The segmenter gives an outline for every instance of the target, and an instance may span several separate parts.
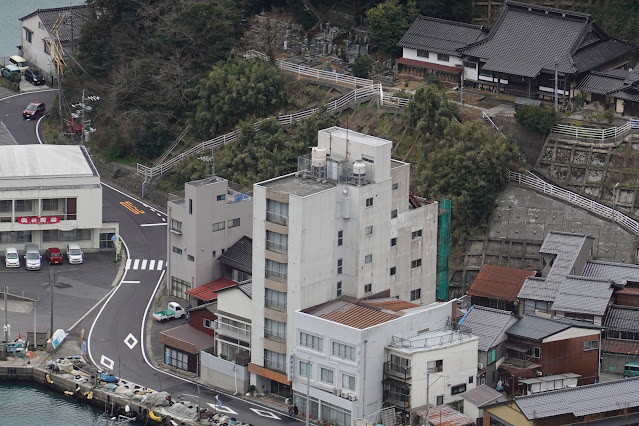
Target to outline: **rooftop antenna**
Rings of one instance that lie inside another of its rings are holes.
[[[215,150],[213,147],[211,150],[211,156],[202,156],[197,158],[200,160],[209,163],[211,163],[211,177],[215,177]]]

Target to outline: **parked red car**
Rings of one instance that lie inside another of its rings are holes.
[[[54,264],[62,264],[63,262],[63,257],[61,252],[59,248],[58,248],[53,247],[46,250],[45,255],[49,263],[49,265]]]
[[[40,102],[32,102],[27,106],[23,112],[23,119],[36,119],[42,116],[45,111],[45,107],[44,103]]]

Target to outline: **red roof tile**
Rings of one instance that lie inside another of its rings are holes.
[[[445,72],[451,74],[460,74],[463,68],[459,67],[455,67],[447,66],[418,60],[403,58],[403,57],[396,60],[400,64],[414,66],[422,68],[433,69],[433,70]]]
[[[360,300],[349,297],[343,296],[339,298],[304,310],[302,312],[355,328],[364,329],[373,326],[401,317],[405,313],[401,311],[397,312],[374,305],[367,300]]]
[[[500,300],[517,301],[517,296],[526,278],[535,275],[535,271],[524,270],[495,266],[485,264],[475,279],[475,280],[467,292],[468,295],[473,296],[483,297]]]
[[[186,295],[187,294],[205,302],[217,299],[217,291],[231,286],[236,284],[236,282],[232,280],[225,278],[220,278],[218,279],[186,291]]]

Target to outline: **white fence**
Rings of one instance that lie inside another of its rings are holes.
[[[593,142],[598,141],[608,141],[612,140],[617,141],[632,131],[639,129],[639,120],[632,119],[628,121],[622,126],[603,129],[595,128],[589,128],[569,125],[557,124],[551,128],[551,133],[572,137],[578,140],[589,141]]]
[[[322,70],[288,62],[281,60],[276,60],[275,63],[282,70],[305,76],[351,86],[360,87],[374,88],[375,85],[373,80],[355,77],[347,74],[343,74],[333,71]],[[255,58],[267,61],[269,60],[268,56],[260,52],[253,50],[249,50],[242,56],[246,59],[250,59]]]
[[[532,174],[525,175],[515,172],[507,171],[509,180],[524,185],[532,187],[536,190],[563,200],[618,223],[624,226],[639,236],[639,222],[616,210],[580,195],[546,182],[542,179]]]

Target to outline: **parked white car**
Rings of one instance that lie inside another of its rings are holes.
[[[83,253],[78,244],[76,243],[69,243],[67,246],[67,255],[69,264],[83,264]]]
[[[19,268],[20,266],[20,257],[16,248],[10,247],[5,250],[5,266],[8,268]]]

